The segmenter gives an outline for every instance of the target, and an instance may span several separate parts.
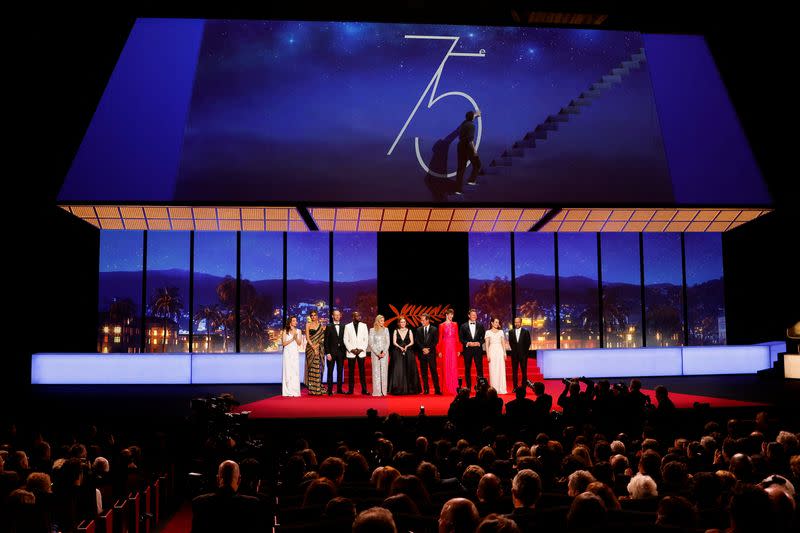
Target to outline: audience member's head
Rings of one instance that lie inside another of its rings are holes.
[[[356,507],[354,503],[351,499],[343,497],[335,497],[328,501],[324,513],[325,517],[329,519],[343,519],[354,520],[356,517]]]
[[[687,467],[683,462],[677,461],[671,461],[664,464],[661,469],[662,480],[665,488],[670,490],[677,491],[687,489],[689,480]]]
[[[373,507],[358,514],[353,524],[352,529],[352,533],[397,533],[397,529],[391,512],[385,508],[379,507]]]
[[[365,457],[360,452],[354,451],[348,451],[345,455],[345,461],[346,465],[344,475],[344,480],[351,483],[360,483],[369,481],[370,477],[370,472],[368,463]]]
[[[513,520],[497,514],[490,514],[480,522],[476,530],[476,533],[520,533],[520,529]]]
[[[607,510],[619,510],[621,507],[617,498],[610,486],[599,481],[596,481],[589,484],[587,491],[595,494],[601,498]]]
[[[800,449],[800,444],[796,435],[790,432],[786,431],[780,431],[777,436],[776,439],[777,442],[783,445],[788,455],[792,455],[797,454]]]
[[[401,475],[394,480],[391,487],[390,495],[405,494],[409,496],[420,510],[424,512],[430,508],[431,504],[430,497],[428,493],[420,479],[414,475]]]
[[[231,460],[226,460],[221,463],[218,468],[217,479],[218,488],[229,489],[235,492],[237,491],[241,480],[239,464]]]
[[[605,461],[596,463],[592,468],[591,472],[595,479],[608,485],[612,485],[614,481],[614,473],[610,463]]]
[[[722,494],[722,482],[720,478],[713,473],[709,472],[698,472],[693,477],[693,497],[699,509],[706,509],[715,507],[720,505],[720,498]]]
[[[731,459],[729,467],[729,471],[735,476],[738,481],[748,483],[752,481],[753,473],[753,466],[750,457],[741,453],[736,453]]]
[[[495,475],[487,472],[480,480],[476,491],[477,497],[480,502],[495,502],[501,498],[503,494],[503,491],[500,479]]]
[[[392,465],[405,475],[410,475],[415,472],[417,461],[416,457],[412,453],[400,450],[396,453],[392,461]]]
[[[540,477],[535,471],[528,469],[523,469],[517,473],[512,482],[512,500],[515,507],[520,508],[533,508],[542,494],[542,483]]]
[[[338,487],[343,482],[345,470],[346,468],[345,463],[340,457],[327,457],[319,466],[318,471],[320,478],[326,478],[332,482]]]
[[[306,489],[302,506],[307,507],[324,506],[337,495],[337,489],[335,484],[329,478],[321,477],[310,483]]]
[[[464,471],[461,478],[462,484],[470,495],[476,494],[477,488],[481,478],[485,475],[484,469],[477,465],[469,465]]]
[[[643,499],[654,498],[658,496],[658,492],[656,483],[650,476],[642,474],[638,474],[633,476],[628,484],[627,488],[629,495],[632,499]]]
[[[661,457],[655,450],[647,450],[642,453],[639,461],[638,472],[645,475],[649,476],[655,480],[660,479],[661,475]]]
[[[374,470],[370,481],[373,487],[380,493],[388,493],[395,479],[400,476],[400,472],[396,469],[390,466],[383,467],[379,467]]]
[[[442,508],[439,517],[439,533],[474,533],[479,521],[479,513],[474,503],[466,498],[454,498],[447,501]]]
[[[435,487],[440,481],[440,474],[438,468],[433,464],[424,460],[417,466],[416,475],[423,483],[429,491]]]
[[[36,499],[34,493],[24,489],[16,489],[8,495],[6,502],[10,505],[14,506],[29,505],[33,505],[36,503]]]
[[[392,512],[393,516],[400,514],[411,515],[419,515],[420,513],[418,506],[414,502],[407,494],[401,493],[390,496],[385,499],[381,505],[383,507]]]
[[[313,449],[305,448],[296,453],[303,459],[306,469],[316,469],[318,466],[318,462],[316,454]]]
[[[570,530],[588,531],[604,527],[607,519],[607,511],[602,499],[592,492],[585,492],[576,496],[571,505],[567,517],[567,529]]]
[[[629,466],[629,462],[626,456],[622,454],[617,454],[611,458],[611,465],[615,475],[619,475],[624,473]]]
[[[52,485],[50,476],[48,474],[39,472],[34,472],[29,474],[27,479],[25,489],[35,494],[52,493]]]
[[[625,455],[626,449],[625,444],[621,441],[615,440],[610,443],[610,450],[613,455],[621,454]]]
[[[568,496],[575,497],[586,491],[589,484],[596,481],[593,475],[589,471],[583,470],[578,470],[569,475],[568,480]]]
[[[660,500],[657,510],[657,515],[656,524],[662,526],[668,526],[689,529],[696,527],[697,518],[695,508],[689,500],[680,496],[666,496]]]
[[[573,448],[571,455],[578,458],[579,458],[585,467],[590,468],[593,464],[590,452],[586,446],[582,445],[578,445]]]
[[[104,457],[100,456],[96,457],[92,464],[92,473],[96,476],[103,476],[109,473],[110,468],[109,461]]]

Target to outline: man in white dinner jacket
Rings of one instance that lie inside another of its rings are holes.
[[[365,369],[365,361],[369,338],[369,330],[368,325],[360,321],[361,317],[358,311],[352,312],[352,322],[346,325],[344,331],[344,343],[347,351],[346,356],[348,360],[348,380],[349,386],[348,390],[345,394],[351,395],[353,393],[355,378],[355,365],[358,364],[359,376],[362,390],[361,391],[362,395],[368,395],[366,384]]]

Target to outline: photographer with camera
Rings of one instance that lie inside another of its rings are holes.
[[[570,379],[563,378],[562,382],[565,386],[557,401],[558,405],[562,406],[565,424],[579,426],[588,418],[590,410],[591,402],[594,392],[594,382],[584,377]],[[580,383],[585,383],[586,387],[584,392],[581,391]]]

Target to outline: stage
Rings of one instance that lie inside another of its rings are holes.
[[[249,417],[254,419],[267,418],[277,419],[357,417],[365,416],[368,409],[375,409],[380,417],[395,413],[405,416],[414,416],[420,413],[420,407],[424,406],[426,415],[433,416],[446,416],[454,395],[437,396],[432,393],[428,395],[391,396],[377,397],[360,395],[357,388],[353,395],[335,394],[331,396],[309,396],[304,388],[300,397],[285,397],[277,395],[241,405],[237,410],[249,412]],[[749,407],[770,405],[765,402],[744,401],[730,398],[672,392],[670,397],[678,409],[691,409],[696,402],[709,404],[712,408]],[[563,390],[564,386],[560,380],[544,380],[546,392],[552,396],[555,410],[562,410],[556,403],[559,395]],[[500,395],[505,404],[514,399],[514,394]],[[655,395],[652,389],[643,390],[655,404]],[[527,397],[534,397],[530,390]]]

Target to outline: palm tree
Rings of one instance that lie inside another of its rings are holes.
[[[236,304],[237,284],[236,279],[230,276],[226,276],[218,286],[216,290],[221,306],[220,312],[221,316],[220,324],[223,329],[223,351],[227,352],[228,331],[235,320],[235,314],[234,309]]]
[[[255,307],[250,304],[242,305],[240,312],[240,334],[241,338],[246,338],[255,342],[255,351],[261,351],[263,348],[264,328],[264,324],[257,316]]]
[[[511,284],[509,280],[498,277],[483,284],[473,297],[473,306],[490,317],[496,316],[499,317],[502,323],[508,322],[509,314],[511,310]]]
[[[184,307],[177,287],[164,287],[158,289],[152,304],[153,311],[155,316],[163,318],[164,322],[164,342],[162,351],[165,352],[167,343],[167,329],[168,321],[172,319],[177,323],[179,322],[180,310]]]
[[[209,351],[211,346],[210,341],[210,336],[212,328],[219,322],[220,314],[219,306],[215,305],[205,305],[201,307],[195,315],[193,320],[197,323],[205,320],[206,332],[206,350]]]

